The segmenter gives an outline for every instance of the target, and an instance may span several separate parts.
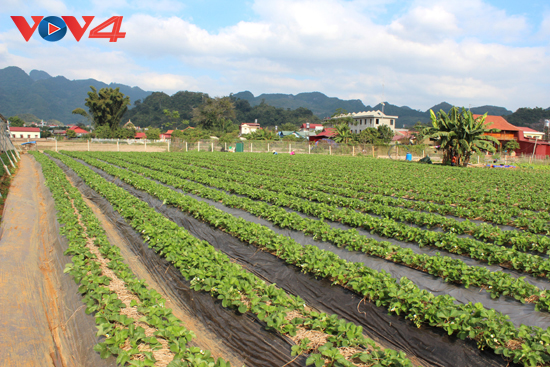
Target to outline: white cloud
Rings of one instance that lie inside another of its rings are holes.
[[[102,40],[47,44],[35,36],[27,45],[15,29],[0,35],[0,66],[17,65],[27,69],[38,68],[72,78],[92,77],[107,82],[114,81],[139,86],[145,89],[172,92],[187,89],[219,95],[248,89],[256,94],[273,92],[292,93],[318,91],[342,98],[361,98],[365,104],[374,105],[383,100],[424,110],[442,101],[464,105],[496,104],[515,109],[520,106],[547,105],[550,57],[545,47],[527,47],[513,43],[532,31],[524,17],[510,15],[479,0],[414,0],[408,9],[386,25],[375,24],[376,13],[386,2],[327,0],[283,0],[279,1],[257,0],[253,6],[258,18],[253,21],[242,21],[212,34],[191,22],[174,16],[166,17],[143,14],[125,16],[122,29],[127,37],[113,44]],[[546,17],[539,34],[550,34],[550,17]],[[143,7],[142,2],[125,5],[125,0],[114,0],[115,6]],[[153,65],[157,62],[163,65],[170,64],[169,72]],[[95,1],[96,7],[109,5],[106,1]],[[178,75],[173,70],[185,70],[187,75]],[[158,3],[170,7],[172,0]]]
[[[1,12],[6,14],[11,13],[8,15],[38,15],[42,10],[50,13],[46,15],[65,15],[67,8],[62,0],[10,0],[8,1],[4,1],[1,6]]]

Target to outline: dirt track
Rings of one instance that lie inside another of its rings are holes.
[[[31,156],[23,154],[19,170],[14,179],[7,198],[0,235],[0,366],[53,366],[57,367],[74,366],[115,366],[114,359],[102,360],[92,347],[97,341],[95,323],[92,315],[87,315],[76,285],[70,276],[63,273],[63,268],[70,258],[63,255],[64,241],[59,235],[52,198],[44,184],[44,180],[39,166]]]
[[[52,283],[51,268],[49,260],[50,251],[45,247],[47,234],[44,230],[47,226],[44,200],[39,185],[41,184],[37,171],[32,165],[31,159],[26,155],[22,155],[21,167],[12,184],[6,204],[2,226],[2,237],[0,241],[0,311],[0,361],[7,366],[26,366],[35,365],[38,360],[42,366],[63,366],[67,365],[60,350],[62,346],[58,327],[61,323],[58,311],[56,288]]]

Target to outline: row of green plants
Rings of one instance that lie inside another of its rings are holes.
[[[167,168],[165,164],[150,159],[146,157],[131,159],[125,156],[123,162],[109,154],[101,153],[92,155],[109,163],[121,165],[130,170],[139,174],[183,190],[217,202],[222,202],[225,206],[241,209],[268,220],[282,228],[289,228],[300,231],[317,239],[330,242],[338,246],[354,251],[359,251],[416,269],[444,279],[445,281],[466,286],[476,286],[486,290],[490,293],[492,298],[496,298],[502,295],[509,295],[522,302],[536,303],[536,309],[547,311],[550,306],[550,297],[543,291],[520,278],[515,278],[505,272],[493,272],[484,267],[468,266],[463,261],[440,255],[432,256],[424,254],[415,254],[411,249],[402,247],[386,242],[379,241],[360,235],[355,229],[345,230],[334,228],[322,221],[302,217],[295,213],[289,213],[285,209],[262,202],[243,197],[236,196],[189,181],[178,175],[178,171]],[[81,157],[94,166],[98,164],[87,157]],[[102,169],[111,171],[110,167],[106,165],[99,165]],[[211,185],[217,183],[210,181]]]
[[[469,238],[463,238],[454,233],[441,233],[409,226],[384,218],[378,218],[348,209],[341,209],[327,204],[311,202],[307,200],[280,193],[276,193],[260,188],[213,178],[206,174],[201,175],[191,168],[189,172],[178,168],[179,177],[189,179],[233,193],[247,196],[252,199],[265,201],[270,204],[282,207],[287,207],[305,214],[314,216],[322,220],[327,219],[334,222],[339,222],[354,227],[363,228],[370,232],[386,237],[408,242],[414,242],[421,246],[430,246],[443,249],[449,252],[467,256],[478,260],[531,274],[534,276],[550,278],[550,261],[539,256],[521,252],[511,248],[483,242]],[[164,161],[164,165],[170,164]],[[124,157],[131,155],[120,155]]]
[[[293,354],[309,353],[307,364],[323,365],[334,366],[354,366],[353,362],[345,359],[337,348],[357,348],[357,353],[351,357],[352,361],[369,365],[390,366],[412,366],[404,353],[377,347],[372,340],[363,336],[362,327],[344,321],[336,316],[317,312],[307,307],[302,299],[288,294],[281,289],[260,279],[233,262],[224,254],[216,250],[205,241],[200,241],[156,211],[144,202],[104,179],[88,168],[66,156],[54,153],[49,153],[62,161],[79,175],[89,186],[107,199],[135,230],[139,232],[153,249],[172,263],[191,284],[194,290],[208,292],[214,297],[221,300],[223,306],[232,308],[241,313],[251,312],[264,322],[267,328],[285,335],[294,336],[299,328],[320,331],[328,335],[328,342],[317,350],[310,350],[308,340],[302,339],[293,349]],[[286,318],[294,310],[300,313],[300,317]]]
[[[478,239],[494,243],[498,245],[507,245],[522,251],[535,251],[546,254],[550,251],[550,237],[539,235],[528,232],[502,230],[498,227],[484,223],[476,224],[468,220],[461,221],[440,215],[409,210],[405,208],[416,207],[418,202],[380,197],[365,197],[350,189],[332,188],[322,187],[312,180],[304,180],[298,181],[282,179],[275,176],[257,175],[240,170],[239,166],[223,165],[201,162],[191,158],[179,158],[175,161],[170,159],[164,154],[156,154],[155,157],[163,159],[171,163],[173,168],[188,167],[191,163],[195,172],[199,172],[201,166],[211,176],[225,180],[230,180],[252,186],[259,187],[272,191],[286,194],[339,207],[345,207],[364,212],[375,214],[385,218],[427,227],[440,227],[446,231],[458,234],[468,234]],[[541,220],[530,220],[526,218],[518,218],[517,221],[528,222],[527,227],[546,233],[547,221]],[[393,207],[398,205],[404,208]],[[246,167],[250,171],[250,166]]]
[[[97,160],[88,158],[91,164],[120,179],[136,188],[147,192],[168,205],[172,205],[193,216],[227,232],[243,241],[275,254],[286,262],[292,264],[313,275],[330,279],[334,285],[340,285],[356,292],[380,307],[385,307],[391,313],[403,316],[413,322],[419,327],[426,325],[442,328],[450,335],[475,340],[480,348],[488,347],[512,361],[528,366],[546,365],[550,360],[550,336],[549,332],[537,327],[522,325],[517,329],[511,322],[508,317],[492,309],[485,309],[481,303],[456,305],[454,298],[448,295],[435,296],[429,292],[418,288],[414,283],[404,277],[398,281],[385,272],[379,272],[369,268],[360,263],[347,262],[330,251],[325,251],[310,245],[302,246],[290,238],[277,234],[264,226],[235,217],[208,204],[201,202],[127,170],[115,167]],[[85,154],[73,152],[66,152],[71,155],[84,158]]]
[[[68,239],[68,248],[64,254],[72,256],[71,261],[65,268],[65,273],[69,273],[80,286],[78,290],[83,296],[87,314],[93,313],[98,327],[97,336],[105,337],[103,341],[94,346],[94,350],[100,353],[102,359],[115,355],[118,365],[153,366],[156,361],[152,352],[143,350],[144,344],[152,350],[162,348],[159,338],[166,340],[174,357],[169,367],[186,366],[209,366],[224,367],[230,364],[222,359],[215,361],[209,352],[188,345],[189,341],[194,338],[194,333],[190,331],[173,315],[171,310],[165,307],[165,301],[160,294],[153,289],[148,288],[144,281],[135,277],[121,255],[119,248],[110,244],[100,222],[83,200],[80,191],[70,184],[62,170],[42,153],[30,152],[40,164],[48,187],[54,199],[61,233]],[[136,307],[138,312],[144,316],[138,321],[157,329],[153,336],[146,336],[144,328],[138,325],[135,320],[120,312],[128,306],[108,286],[112,279],[104,275],[97,261],[97,256],[92,253],[85,243],[92,238],[94,244],[104,258],[108,260],[108,266],[124,284],[129,291],[138,298],[139,302],[132,300],[131,307]],[[129,343],[131,349],[122,348]],[[84,228],[81,223],[86,223]]]
[[[462,200],[448,192],[433,191],[434,179],[419,178],[414,180],[427,184],[426,194],[411,194],[410,183],[404,186],[382,182],[377,186],[368,186],[368,179],[363,176],[355,181],[351,180],[349,173],[338,177],[332,168],[321,167],[314,173],[309,175],[296,168],[294,163],[288,167],[283,167],[277,162],[270,162],[260,161],[256,164],[250,160],[229,160],[203,155],[186,155],[180,157],[196,163],[207,162],[224,170],[232,167],[241,170],[245,166],[245,171],[264,175],[293,180],[312,189],[367,200],[372,200],[388,206],[401,206],[412,209],[472,219],[481,219],[503,225],[511,225],[517,227],[524,227],[533,232],[547,234],[549,230],[548,223],[550,216],[549,212],[538,212],[519,208],[513,205],[505,206],[511,201],[509,197],[497,202],[488,202],[481,204],[467,200]],[[375,175],[384,175],[386,171],[382,170]],[[350,168],[356,170],[357,166]]]
[[[277,169],[284,176],[288,171],[316,178],[330,185],[358,185],[362,191],[437,203],[482,207],[497,205],[508,210],[514,209],[548,211],[550,200],[545,194],[550,188],[548,174],[544,172],[537,172],[473,169],[469,170],[458,170],[453,167],[438,167],[415,165],[389,160],[361,159],[346,157],[340,157],[299,155],[294,157],[282,156],[274,160],[271,156],[264,154],[255,154],[249,157],[235,155],[229,157],[216,153],[210,156],[218,160],[243,162],[262,165],[268,170]]]

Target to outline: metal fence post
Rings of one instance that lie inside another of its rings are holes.
[[[11,176],[11,173],[8,168],[4,162],[1,158],[0,156],[0,161],[1,161],[5,171]]]

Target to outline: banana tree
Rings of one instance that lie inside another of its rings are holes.
[[[449,163],[453,156],[457,158],[457,165],[463,166],[467,166],[473,152],[481,153],[481,149],[493,152],[496,150],[494,146],[499,144],[498,140],[492,136],[486,134],[492,132],[498,132],[498,129],[487,129],[485,125],[486,114],[474,119],[472,112],[464,108],[460,112],[457,107],[452,107],[448,114],[441,110],[437,115],[430,109],[430,114],[433,128],[430,128],[428,137],[433,138],[437,138],[439,144],[444,151],[443,164]]]
[[[353,136],[349,127],[348,124],[344,123],[340,123],[335,126],[336,132],[336,136],[334,137],[334,141],[341,143],[345,143],[347,144],[353,137]]]

